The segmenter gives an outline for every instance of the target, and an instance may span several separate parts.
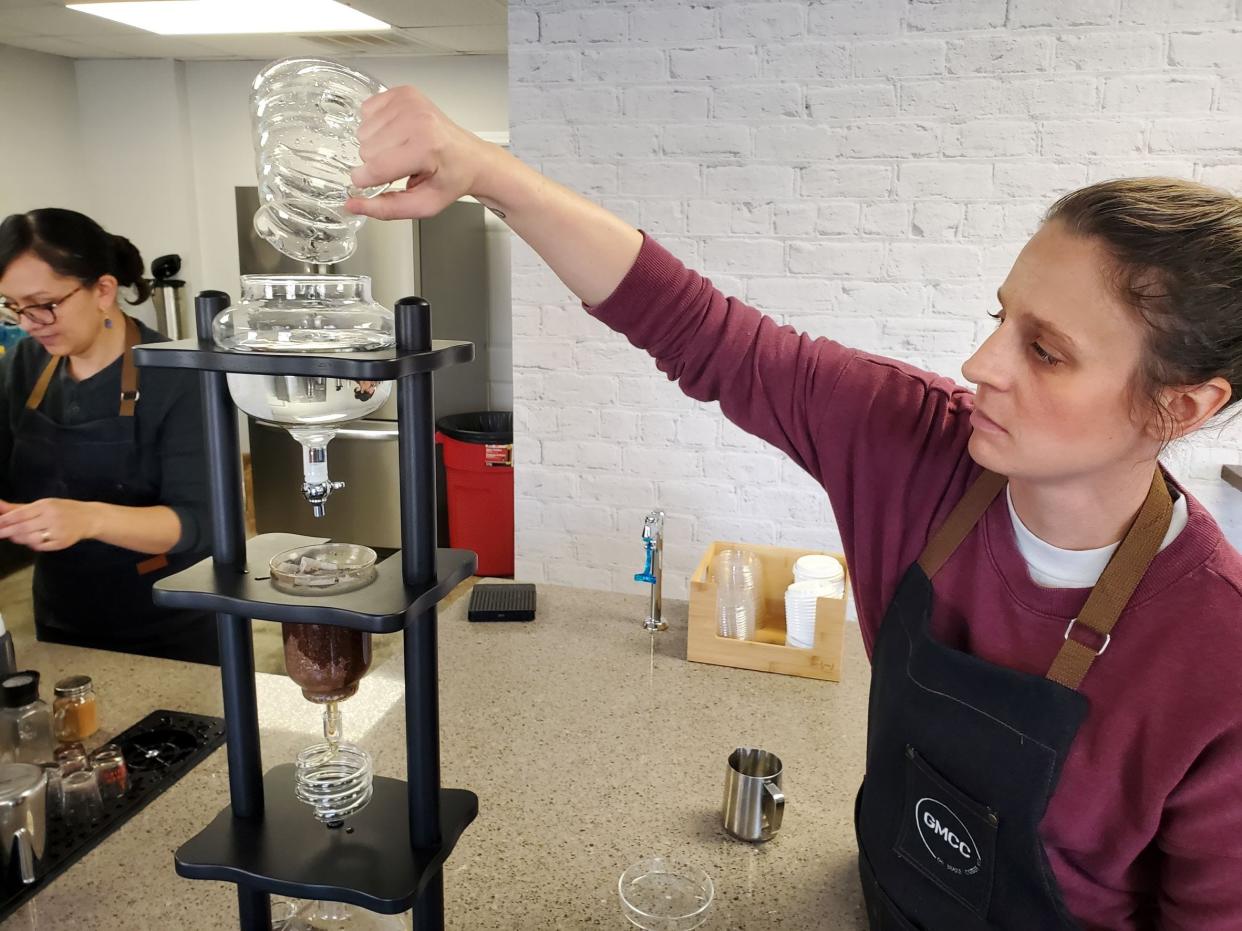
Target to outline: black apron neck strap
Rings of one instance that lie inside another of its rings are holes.
[[[126,328],[125,347],[122,359],[121,390],[119,408],[119,416],[130,417],[134,415],[136,403],[140,396],[138,371],[133,358],[133,348],[141,343],[141,333],[137,323],[133,318],[123,314]],[[41,404],[62,357],[54,356],[47,363],[32,389],[24,406],[29,410],[37,410]]]
[[[1122,541],[1108,563],[1079,614],[1066,629],[1064,642],[1046,677],[1067,687],[1077,689],[1092,664],[1108,645],[1112,629],[1157,553],[1170,525],[1172,514],[1172,500],[1161,470],[1157,467],[1144,503]],[[1101,641],[1096,645],[1088,645],[1070,636],[1076,626],[1088,627]]]
[[[985,469],[974,481],[943,523],[932,535],[919,558],[918,563],[928,579],[932,578],[949,558],[1006,484],[1007,477]]]

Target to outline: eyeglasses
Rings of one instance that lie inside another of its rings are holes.
[[[9,325],[18,325],[22,316],[28,317],[33,324],[46,326],[55,323],[57,308],[75,294],[83,289],[80,285],[59,299],[52,301],[32,304],[20,307],[4,298],[0,298],[0,311],[7,317],[2,321]]]

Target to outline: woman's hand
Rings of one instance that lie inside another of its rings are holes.
[[[386,192],[370,199],[351,197],[345,207],[353,213],[381,219],[422,219],[432,217],[466,194],[472,196],[498,216],[533,249],[581,300],[592,306],[608,297],[632,266],[642,244],[642,236],[633,226],[601,207],[546,178],[499,147],[485,141],[451,121],[422,93],[409,86],[389,90],[365,100],[358,136],[363,164],[352,172],[354,185],[369,187],[408,177],[405,191]]]
[[[98,533],[95,503],[69,499],[45,498],[26,504],[16,504],[0,500],[0,539],[7,539],[38,552],[49,552],[65,549],[83,540],[95,537]]]
[[[352,171],[354,185],[370,187],[408,178],[405,191],[387,192],[372,198],[350,198],[345,207],[351,212],[381,219],[419,219],[433,216],[462,196],[474,193],[481,172],[488,159],[503,154],[498,148],[452,122],[426,97],[413,87],[401,86],[376,95],[362,103],[363,118],[357,134],[363,164]]]

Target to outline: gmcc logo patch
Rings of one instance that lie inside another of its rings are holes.
[[[919,800],[914,807],[914,815],[921,840],[931,856],[947,870],[955,874],[971,876],[977,873],[982,865],[981,856],[973,838],[961,819],[945,804],[936,799],[925,797]]]

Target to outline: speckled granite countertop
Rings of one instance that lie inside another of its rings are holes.
[[[615,883],[625,866],[657,852],[688,860],[704,868],[716,883],[716,901],[705,929],[864,929],[856,872],[851,806],[862,774],[868,675],[857,625],[848,624],[844,681],[836,684],[685,662],[686,603],[665,602],[670,630],[657,636],[653,663],[650,638],[640,630],[646,598],[539,585],[539,618],[532,624],[473,624],[465,621],[466,597],[443,610],[440,621],[442,776],[445,785],[470,788],[480,797],[480,813],[448,860],[445,883],[446,925],[456,931],[630,927],[620,914]],[[222,748],[61,876],[1,926],[4,931],[194,929],[237,929],[233,886],[178,878],[171,853],[228,803],[226,759]],[[102,697],[103,731],[91,743],[123,729],[157,707],[220,715],[219,675],[213,668],[19,641],[19,664],[41,670],[45,687],[67,673],[92,674]],[[784,758],[788,803],[783,830],[761,847],[735,842],[721,830],[719,813],[727,754],[740,744],[764,746]],[[371,671],[356,696],[343,705],[346,736],[373,752],[378,774],[402,778],[404,770],[400,656]],[[319,715],[284,676],[260,675],[258,685],[265,768],[287,761],[318,736]]]

